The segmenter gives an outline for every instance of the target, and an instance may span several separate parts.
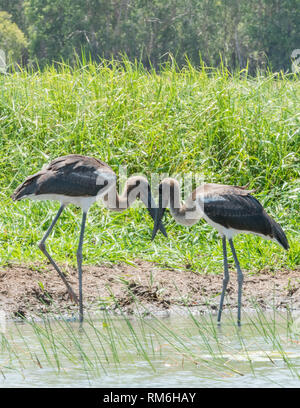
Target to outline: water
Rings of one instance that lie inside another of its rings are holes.
[[[86,320],[81,328],[78,322],[44,318],[40,321],[30,322],[7,322],[5,329],[2,328],[0,354],[0,387],[137,387],[279,387],[300,387],[300,316],[276,312],[267,314],[257,311],[243,315],[243,325],[239,329],[235,323],[235,316],[224,313],[221,327],[216,326],[216,315],[173,315],[169,317],[140,317],[136,318],[120,317],[112,317],[105,313]]]

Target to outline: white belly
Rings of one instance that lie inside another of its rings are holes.
[[[28,198],[32,200],[45,200],[58,201],[62,204],[64,205],[73,204],[76,206],[81,207],[84,212],[87,212],[90,207],[97,199],[101,198],[101,195],[100,197],[96,196],[80,197],[73,196],[69,196],[57,194],[42,194],[38,195],[33,195],[23,196],[22,199],[24,198]]]
[[[247,230],[242,230],[231,228],[227,228],[221,225],[214,222],[204,214],[203,213],[203,217],[206,221],[206,222],[217,230],[221,236],[225,236],[228,239],[232,239],[235,235],[243,233],[244,234],[251,234],[259,236],[267,240],[271,240],[275,242],[278,242],[275,238],[262,234]]]

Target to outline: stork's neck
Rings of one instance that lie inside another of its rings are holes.
[[[166,192],[167,202],[165,202],[164,207],[170,206],[170,211],[177,223],[187,226],[197,223],[202,216],[201,211],[199,211],[198,207],[192,193],[183,205],[181,201],[180,187],[178,181],[175,179],[169,178],[163,180],[161,184],[166,187]]]
[[[116,185],[114,185],[110,191],[103,198],[104,204],[109,210],[114,211],[120,212],[124,211],[130,207],[136,200],[138,197],[144,204],[148,208],[149,199],[148,194],[150,194],[151,203],[154,209],[155,205],[152,199],[151,194],[149,191],[149,185],[148,180],[141,176],[133,176],[127,180],[122,194],[120,196],[117,191]]]

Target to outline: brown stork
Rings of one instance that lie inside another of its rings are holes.
[[[126,183],[123,194],[118,196],[116,184],[117,179],[116,175],[109,165],[96,158],[80,155],[72,154],[57,158],[37,173],[28,177],[14,192],[11,196],[13,200],[20,200],[26,198],[37,200],[56,200],[60,202],[60,207],[56,215],[41,241],[38,243],[39,247],[56,270],[66,286],[71,300],[78,302],[77,296],[54,260],[47,251],[45,244],[46,240],[51,232],[66,205],[73,204],[80,207],[83,211],[81,229],[77,254],[78,275],[79,283],[79,321],[83,321],[82,275],[82,250],[85,226],[87,213],[91,205],[97,200],[102,198],[106,207],[113,211],[123,211],[132,205],[132,204],[138,197],[144,203],[154,221],[155,218],[156,205],[152,197],[150,187],[147,179],[141,176],[134,176],[129,178]],[[162,224],[158,227],[165,236],[167,234]]]
[[[204,218],[206,222],[217,230],[222,237],[224,266],[224,275],[223,284],[218,314],[218,323],[221,321],[221,317],[225,293],[229,278],[226,243],[226,239],[228,240],[235,263],[237,271],[238,291],[238,312],[237,321],[239,326],[241,321],[241,307],[243,276],[233,243],[233,238],[236,234],[243,233],[251,233],[276,242],[286,250],[290,247],[285,234],[280,225],[273,220],[266,212],[258,200],[252,195],[253,191],[249,190],[245,187],[217,184],[204,184],[195,189],[186,201],[186,204],[181,204],[180,195],[180,186],[177,180],[172,178],[166,178],[159,184],[159,206],[156,216],[152,237],[154,239],[165,210],[168,206],[177,223],[187,226],[190,226],[198,222],[200,218]]]

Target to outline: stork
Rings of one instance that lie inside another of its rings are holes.
[[[258,235],[266,239],[270,239],[276,242],[286,250],[290,247],[289,246],[286,236],[279,224],[274,221],[266,212],[258,200],[250,194],[254,190],[249,190],[245,187],[217,184],[204,184],[195,189],[187,199],[185,204],[181,204],[180,199],[180,186],[177,180],[172,178],[166,178],[159,184],[159,206],[156,216],[152,237],[154,239],[166,208],[170,206],[170,211],[177,223],[187,226],[190,226],[198,222],[200,218],[204,218],[206,222],[217,230],[222,238],[224,266],[224,276],[217,321],[220,323],[225,293],[229,280],[229,276],[227,256],[226,239],[228,240],[235,263],[237,271],[238,291],[238,307],[237,322],[240,326],[241,318],[241,307],[243,276],[233,242],[233,238],[236,234],[243,233],[248,233]]]
[[[13,200],[20,200],[26,198],[34,200],[58,200],[60,203],[60,207],[55,217],[42,239],[39,243],[39,247],[58,273],[65,284],[70,297],[74,302],[78,303],[78,299],[72,288],[56,263],[47,250],[45,244],[46,240],[54,227],[64,208],[69,204],[73,204],[80,207],[83,211],[79,243],[77,251],[78,281],[79,279],[79,321],[83,321],[82,273],[82,249],[87,213],[91,205],[97,200],[102,198],[106,207],[113,211],[123,211],[131,206],[136,198],[140,198],[147,208],[153,220],[155,219],[156,205],[152,197],[150,187],[147,179],[141,176],[134,176],[129,178],[126,183],[123,194],[119,197],[116,187],[116,183],[117,177],[113,170],[107,164],[96,158],[81,155],[71,154],[57,158],[43,168],[37,173],[28,177],[14,192],[11,196]],[[162,233],[167,234],[162,224],[159,227]]]

